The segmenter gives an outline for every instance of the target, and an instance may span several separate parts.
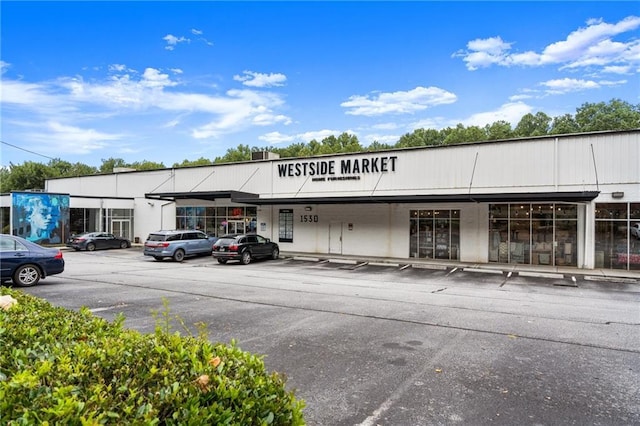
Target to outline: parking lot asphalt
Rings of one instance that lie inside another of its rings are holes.
[[[96,314],[110,320],[121,312],[126,318],[125,325],[145,333],[155,330],[154,312],[162,311],[165,299],[175,320],[174,328],[182,333],[197,333],[198,324],[205,324],[210,340],[224,342],[235,339],[241,348],[263,356],[268,369],[286,375],[289,388],[306,401],[305,417],[310,425],[432,425],[471,424],[574,425],[579,424],[640,425],[640,283],[632,276],[613,277],[551,271],[531,271],[474,267],[467,265],[394,263],[392,259],[309,258],[294,253],[276,261],[220,265],[209,257],[193,258],[180,262],[157,262],[134,249],[93,252],[65,252],[66,271],[24,291],[75,311],[86,305]]]

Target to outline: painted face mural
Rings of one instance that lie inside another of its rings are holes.
[[[13,221],[14,235],[20,236],[37,243],[54,244],[63,242],[65,237],[65,233],[68,232],[69,210],[69,195],[47,194],[13,193],[13,206],[14,210]]]

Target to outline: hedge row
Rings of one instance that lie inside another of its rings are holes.
[[[47,302],[12,289],[1,287],[0,294],[13,296],[19,302],[6,310],[0,309],[0,424],[50,424],[83,425],[111,424],[214,425],[303,425],[304,401],[296,399],[293,393],[285,390],[285,380],[276,373],[267,374],[262,358],[239,349],[235,344],[213,344],[204,338],[186,337],[171,333],[157,326],[155,334],[144,334],[123,328],[123,316],[111,322],[95,317],[86,307],[77,312],[55,307]]]

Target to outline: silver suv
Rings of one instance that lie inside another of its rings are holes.
[[[166,257],[170,257],[177,262],[181,262],[186,256],[203,255],[211,255],[213,245],[219,238],[210,236],[201,231],[193,230],[161,230],[149,234],[144,245],[144,255],[151,256],[156,260],[160,261]]]

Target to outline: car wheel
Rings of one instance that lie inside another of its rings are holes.
[[[179,249],[174,253],[173,258],[173,260],[177,262],[181,262],[183,261],[185,256],[185,252],[183,250]]]
[[[157,261],[162,261],[163,259],[163,257],[159,256],[153,256],[153,258]]]
[[[121,250],[122,249],[125,249],[129,247],[128,243],[126,241],[122,241],[120,245]]]
[[[275,260],[279,258],[279,249],[277,248],[275,248],[272,250],[271,259]]]
[[[35,265],[21,265],[15,272],[13,278],[13,282],[17,285],[23,287],[27,287],[36,285],[39,281],[41,277],[40,271]]]
[[[251,253],[247,250],[246,250],[242,253],[241,258],[241,263],[245,265],[249,264],[251,261]]]
[[[86,250],[89,251],[94,251],[96,248],[95,244],[91,243],[89,243],[88,245],[87,243]]]
[[[226,264],[227,263],[227,259],[218,258],[218,260],[217,258],[218,263],[222,264]]]

